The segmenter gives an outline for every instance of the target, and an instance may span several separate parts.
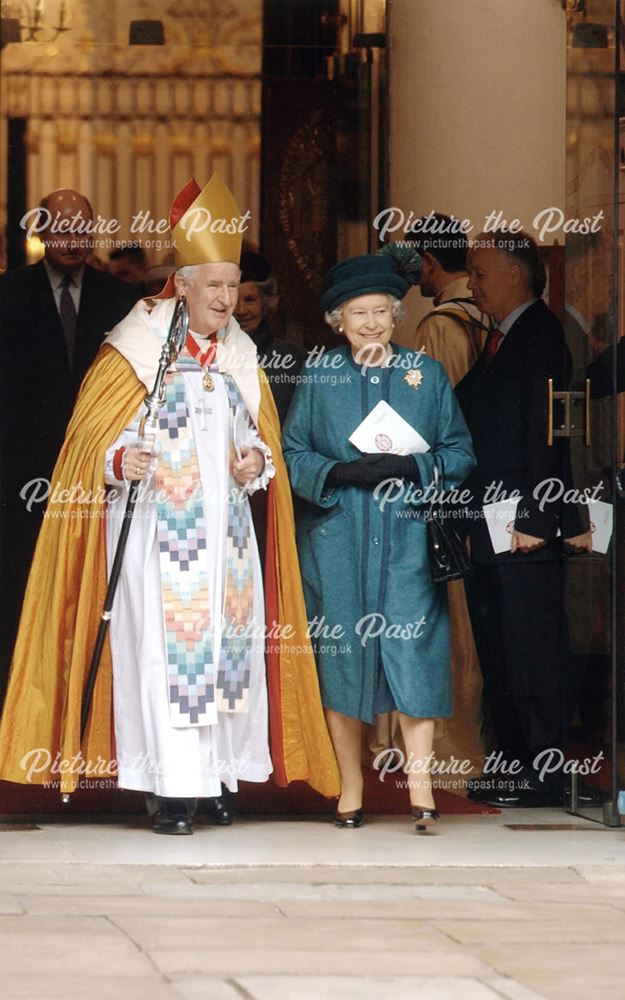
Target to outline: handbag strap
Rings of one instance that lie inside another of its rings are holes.
[[[440,489],[443,490],[443,476],[439,470],[438,457],[435,452],[432,454],[433,462],[433,473],[434,497],[431,499],[429,508],[431,516],[436,508],[440,508],[441,505],[439,499],[437,499],[439,492],[439,479],[441,484]]]
[[[433,483],[435,492],[439,491],[438,490],[438,485],[440,476],[436,456],[433,456],[433,477],[434,475]]]

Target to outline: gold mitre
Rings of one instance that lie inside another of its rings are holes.
[[[170,226],[175,246],[174,251],[176,268],[207,263],[231,262],[239,265],[242,242],[242,231],[248,216],[242,217],[235,197],[218,174],[214,174],[201,191],[194,179],[190,180],[178,194],[170,209]]]

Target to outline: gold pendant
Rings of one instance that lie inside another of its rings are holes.
[[[202,380],[203,388],[208,392],[212,392],[214,389],[214,381],[211,375],[206,371],[203,373]]]

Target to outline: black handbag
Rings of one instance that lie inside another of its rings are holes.
[[[434,583],[443,583],[464,578],[470,570],[470,562],[466,547],[453,524],[442,503],[435,497],[430,505],[427,520],[428,544],[430,567]],[[439,494],[439,476],[438,459],[434,455],[434,493]]]

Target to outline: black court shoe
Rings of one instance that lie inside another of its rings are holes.
[[[415,825],[415,832],[419,833],[426,832],[428,827],[434,823],[440,821],[440,813],[434,808],[424,808],[417,806],[412,806],[412,815]]]
[[[364,820],[364,816],[362,808],[346,812],[342,812],[336,811],[334,821],[335,826],[342,828],[357,828],[363,825]]]

